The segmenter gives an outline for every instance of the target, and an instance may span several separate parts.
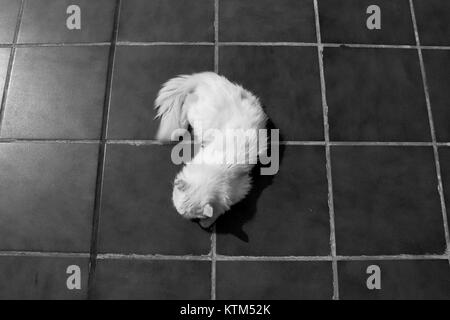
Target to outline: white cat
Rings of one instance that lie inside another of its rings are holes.
[[[217,218],[228,210],[231,206],[244,198],[251,188],[251,179],[249,174],[255,163],[258,155],[266,151],[266,141],[258,141],[258,129],[265,129],[267,117],[262,108],[257,97],[237,84],[232,83],[225,78],[212,72],[206,72],[190,75],[183,75],[173,78],[163,85],[155,102],[157,117],[162,120],[156,138],[161,141],[176,140],[174,134],[179,128],[186,129],[190,126],[193,130],[195,143],[201,143],[201,148],[194,158],[185,165],[175,179],[172,199],[176,209],[184,218],[193,219],[200,219],[201,227],[209,227],[215,222]],[[244,157],[248,161],[223,161],[233,150],[224,147],[223,138],[232,142],[232,147],[237,158]],[[231,137],[237,132],[254,130],[255,135],[245,134],[238,139]]]

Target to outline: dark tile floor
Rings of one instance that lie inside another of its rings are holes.
[[[323,140],[323,116],[321,100],[319,68],[317,62],[317,49],[312,47],[262,46],[228,46],[220,49],[219,56],[220,73],[240,83],[260,97],[273,122],[282,130],[283,138],[287,140]]]
[[[206,0],[198,0],[194,2],[189,0],[125,0],[122,5],[120,20],[119,41],[149,42],[153,41],[197,42],[214,41],[214,1]]]
[[[220,254],[238,256],[302,256],[325,255],[330,254],[329,236],[329,218],[327,200],[326,162],[324,149],[318,146],[287,146],[282,158],[281,171],[274,177],[259,177],[267,181],[255,181],[260,188],[254,190],[247,200],[237,205],[224,217],[218,226],[217,251]],[[283,201],[273,201],[280,198]]]
[[[327,100],[329,108],[330,139],[336,141],[431,141],[426,103],[423,88],[418,56],[416,50],[348,48],[325,48],[324,53],[324,64],[327,89]]]
[[[413,0],[418,33],[423,48],[417,48],[409,0],[280,0],[274,6],[270,0],[169,0],[0,0],[0,299],[121,299],[255,299],[450,299],[450,281],[448,215],[450,205],[449,46],[449,42],[448,0]],[[153,139],[159,122],[154,121],[153,101],[161,84],[174,75],[213,69],[257,93],[282,137],[280,170],[276,176],[254,176],[254,187],[248,197],[220,219],[214,231],[201,229],[197,224],[180,219],[171,203],[172,181],[179,168],[170,161],[171,146],[158,144]],[[366,29],[367,7],[374,3],[381,8],[382,30]],[[78,5],[82,13],[81,30],[66,29],[67,6]],[[368,266],[379,266],[381,289],[371,291],[367,286]],[[67,286],[71,265],[80,267],[80,289],[69,290]],[[320,26],[324,50],[318,52],[316,21]]]
[[[175,74],[188,74],[196,72],[214,70],[214,48],[209,46],[119,46],[116,53],[116,65],[113,78],[108,134],[108,139],[153,139],[159,124],[153,120],[156,114],[152,108],[154,99],[163,83]]]
[[[14,33],[21,3],[21,0],[2,0],[1,4],[0,17],[0,43],[13,43]]]
[[[210,247],[210,236],[196,225],[180,218],[172,209],[171,198],[172,179],[181,167],[173,165],[170,156],[171,150],[170,146],[148,145],[144,146],[122,145],[107,145],[103,188],[103,192],[99,230],[99,239],[98,248],[100,252],[152,254],[163,254],[182,255],[195,254],[199,255],[208,254]]]
[[[441,170],[443,183],[445,187],[444,191],[446,203],[446,207],[450,209],[450,149],[446,148],[440,150]],[[450,212],[447,208],[447,214],[450,219]]]
[[[9,59],[11,51],[9,48],[0,48],[0,96],[3,96],[4,88],[6,77]]]
[[[324,42],[335,43],[378,44],[414,45],[415,41],[414,32],[409,4],[409,0],[379,0],[375,1],[369,0],[318,0],[319,6],[322,39]],[[370,30],[365,27],[367,18],[366,12],[367,8],[372,5],[376,5],[380,8],[382,17],[381,21],[382,25],[380,30]]]
[[[444,254],[446,249],[445,233],[442,221],[442,214],[439,195],[436,189],[437,179],[432,147],[361,147],[332,147],[333,181],[337,245],[338,254],[345,255],[422,254],[432,253]]]
[[[278,0],[275,6],[271,0],[249,0],[245,1],[237,0],[227,0],[225,1],[219,1],[219,36],[221,41],[228,42],[234,42],[238,41],[249,42],[259,42],[263,41],[268,42],[316,42],[315,20],[313,2],[309,0]]]
[[[414,300],[423,299],[429,300],[434,299],[450,300],[450,274],[448,271],[448,261],[426,260],[398,261],[387,260],[383,261],[343,261],[339,263],[340,292],[342,299],[410,299]],[[375,265],[379,266],[381,271],[381,290],[368,290],[366,284],[368,267]]]
[[[414,0],[414,4],[419,32],[421,38],[421,42],[423,45],[446,46],[450,46],[450,25],[448,21],[450,14],[450,2],[445,0]]]
[[[18,256],[12,257],[4,256],[0,256],[0,293],[0,297],[10,299],[70,299],[79,300],[87,298],[87,277],[81,277],[81,290],[68,290],[66,284],[70,269],[71,266],[76,266],[80,268],[81,274],[87,274],[89,269],[89,258],[55,257],[30,257]]]
[[[327,262],[289,262],[283,261],[279,262],[269,261],[262,262],[224,261],[218,263],[217,270],[217,299],[234,299],[238,297],[242,299],[254,299],[256,291],[259,299],[284,299],[288,300],[301,299],[328,299],[332,294],[333,289],[332,280],[331,263]]]
[[[207,261],[140,261],[118,260],[102,260],[98,262],[92,298],[96,299],[132,299],[209,299],[210,295],[210,280],[211,262]]]
[[[108,47],[54,47],[20,48],[16,50],[14,62],[0,135],[3,138],[65,139],[99,139],[102,125],[102,113],[105,95],[107,70]]]
[[[446,142],[450,141],[450,132],[449,128],[450,118],[450,110],[449,106],[450,96],[450,77],[448,71],[450,68],[450,50],[444,51],[430,51],[424,52],[424,57],[431,101],[433,109],[434,121],[436,132],[436,139],[440,142]]]
[[[26,0],[18,39],[18,43],[78,43],[101,42],[109,42],[111,38],[111,32],[113,25],[115,4],[115,0],[98,0],[94,1],[86,0],[81,0],[74,2],[70,0],[55,1],[51,0]],[[60,13],[65,12],[72,3],[78,5],[83,14],[82,19],[83,26],[82,30],[69,30],[60,26],[65,24],[66,16]]]

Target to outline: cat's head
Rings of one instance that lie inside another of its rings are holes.
[[[193,220],[198,219],[201,226],[207,228],[213,224],[219,216],[229,209],[228,203],[222,180],[217,178],[217,173],[211,171],[211,168],[202,168],[195,165],[188,165],[175,177],[172,199],[175,207],[179,214],[184,218]]]

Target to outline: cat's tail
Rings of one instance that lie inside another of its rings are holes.
[[[193,75],[181,75],[174,78],[165,83],[159,92],[156,100],[155,101],[155,108],[157,112],[156,119],[160,119],[160,125],[156,136],[157,140],[164,141],[169,141],[177,138],[180,135],[174,134],[177,129],[187,129],[189,124],[187,118],[187,112],[188,104],[185,102],[188,95],[193,92],[198,83],[198,80],[195,74]]]

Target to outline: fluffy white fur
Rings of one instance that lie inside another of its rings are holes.
[[[223,77],[211,72],[205,72],[191,75],[182,75],[172,79],[163,85],[155,102],[158,117],[161,121],[157,135],[157,139],[163,141],[171,140],[172,134],[176,129],[192,127],[195,139],[203,143],[199,151],[191,161],[187,163],[175,179],[173,193],[173,203],[178,212],[184,217],[190,219],[200,219],[200,223],[204,228],[212,225],[220,215],[227,211],[231,206],[245,197],[251,188],[251,179],[249,174],[257,159],[249,159],[245,164],[231,163],[224,163],[225,150],[222,143],[213,135],[199,136],[210,129],[215,129],[226,135],[229,130],[256,130],[265,128],[267,118],[258,100],[253,94]],[[266,150],[260,147],[256,152],[251,152],[258,148],[257,135],[245,137],[245,144],[235,145],[238,154],[244,152],[247,157],[252,158]]]

